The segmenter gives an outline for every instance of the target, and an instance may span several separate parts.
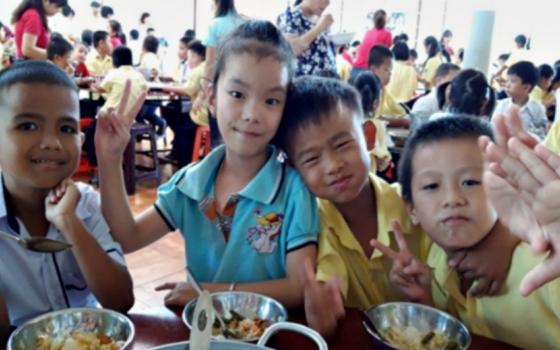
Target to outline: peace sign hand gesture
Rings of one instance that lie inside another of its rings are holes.
[[[404,294],[412,301],[430,305],[434,305],[431,290],[431,283],[432,275],[429,266],[414,256],[409,248],[400,226],[398,222],[393,222],[393,228],[399,251],[395,251],[389,247],[374,239],[370,240],[370,245],[381,252],[393,261],[393,265],[390,274],[390,281]]]
[[[95,136],[95,140],[96,154],[100,161],[108,160],[121,163],[119,162],[130,138],[130,128],[134,122],[137,115],[143,105],[146,95],[145,91],[134,101],[132,107],[128,107],[131,89],[131,82],[127,79],[122,98],[116,111],[110,108],[99,112],[97,119],[97,126]]]

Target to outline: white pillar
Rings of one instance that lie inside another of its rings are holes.
[[[483,11],[475,11],[471,29],[469,44],[465,50],[465,54],[463,68],[473,68],[479,70],[488,77],[493,33],[495,18],[495,11],[485,10]]]

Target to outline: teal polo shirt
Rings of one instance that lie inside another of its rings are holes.
[[[179,229],[185,239],[187,263],[197,279],[204,282],[240,283],[286,278],[286,258],[289,253],[311,244],[316,244],[319,231],[319,223],[316,199],[309,191],[297,171],[280,161],[279,152],[274,146],[269,146],[269,158],[254,178],[238,193],[231,196],[223,213],[218,214],[215,205],[215,181],[218,170],[225,156],[225,146],[221,145],[214,150],[200,162],[188,166],[180,170],[165,184],[159,187],[155,207],[166,222],[171,230]]]

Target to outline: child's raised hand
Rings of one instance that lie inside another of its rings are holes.
[[[198,296],[198,295],[191,283],[185,282],[168,282],[154,288],[156,291],[171,290],[168,294],[165,295],[164,300],[165,305],[169,307],[174,306],[184,306],[190,301]]]
[[[120,161],[123,153],[130,139],[130,128],[134,122],[136,116],[142,107],[146,96],[146,91],[142,92],[131,108],[127,110],[128,102],[130,96],[131,86],[131,82],[127,80],[122,97],[117,110],[109,109],[98,114],[97,121],[97,126],[95,136],[95,140],[96,154],[101,161],[107,159]]]
[[[345,312],[340,289],[340,281],[336,278],[326,283],[316,281],[313,264],[309,260],[305,260],[302,272],[302,277],[304,288],[304,303],[307,322],[309,326],[326,336],[332,334],[336,329],[338,320],[345,316]]]
[[[80,198],[80,193],[73,181],[70,179],[65,179],[56,187],[50,191],[45,199],[45,215],[48,221],[53,224],[64,233],[66,230],[61,229],[64,224],[63,219],[70,216],[75,215],[76,206]]]
[[[374,248],[379,250],[394,262],[390,273],[390,281],[397,287],[412,301],[430,305],[434,305],[431,292],[431,281],[432,275],[429,266],[415,257],[410,250],[403,234],[400,226],[397,222],[393,222],[393,228],[396,240],[399,247],[398,253],[375,239],[370,240],[370,245]]]

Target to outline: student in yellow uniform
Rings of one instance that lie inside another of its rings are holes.
[[[547,108],[554,104],[554,93],[549,91],[554,73],[553,69],[550,65],[546,64],[541,64],[538,68],[539,79],[537,84],[531,92],[529,96],[531,99],[542,104]]]
[[[406,43],[402,42],[398,42],[393,46],[392,50],[395,60],[391,77],[389,84],[387,86],[387,91],[394,97],[397,102],[402,103],[406,102],[412,99],[415,95],[418,83],[416,70],[408,63],[409,57],[409,49]]]
[[[557,117],[550,128],[543,142],[544,147],[545,146],[557,154],[560,154],[560,118]],[[556,103],[556,108],[555,115],[560,117],[560,103]],[[555,100],[560,102],[560,89],[557,89],[555,93]]]
[[[398,246],[395,237],[391,232],[391,221],[398,221],[405,230],[412,252],[423,257],[431,243],[420,230],[410,222],[406,209],[397,189],[370,172],[370,161],[367,151],[362,127],[363,117],[359,97],[355,89],[337,80],[307,76],[296,79],[286,105],[283,118],[277,136],[277,142],[286,150],[289,160],[301,174],[307,186],[319,199],[321,226],[316,277],[311,262],[304,265],[305,285],[305,308],[308,323],[324,335],[335,331],[337,318],[343,317],[342,305],[353,307],[366,308],[376,303],[402,299],[404,295],[388,281],[390,259],[377,250],[372,249],[368,243],[373,237],[392,247]],[[483,276],[506,276],[510,257],[489,253],[484,257],[473,258],[476,250],[484,252],[485,245],[480,245],[467,253],[474,275],[480,276],[480,267],[497,270],[482,272]],[[498,237],[498,244],[508,246],[507,240]]]
[[[425,85],[428,90],[435,86],[436,84],[435,80],[436,72],[440,64],[442,64],[442,57],[440,48],[439,43],[436,38],[432,36],[427,36],[424,41],[424,46],[428,57],[424,64],[424,68],[422,77],[422,81]]]
[[[88,55],[86,59],[86,66],[91,75],[96,76],[103,76],[109,72],[113,67],[111,56],[112,50],[112,46],[109,35],[106,31],[96,31],[93,35],[93,41],[94,49]]]
[[[390,126],[408,125],[408,120],[406,117],[406,112],[404,108],[398,104],[386,87],[389,83],[391,79],[393,60],[393,54],[390,49],[382,45],[375,45],[370,51],[368,59],[368,64],[369,70],[379,78],[383,87],[380,105],[376,114],[376,118],[382,118],[388,121]]]
[[[450,312],[462,320],[473,333],[499,340],[525,349],[554,349],[560,344],[560,302],[558,298],[560,291],[560,280],[555,280],[535,291],[530,296],[523,296],[519,291],[521,281],[528,271],[539,264],[546,256],[535,255],[527,243],[520,243],[514,248],[507,279],[497,295],[486,297],[474,297],[463,291],[461,278],[448,265],[446,256],[453,251],[478,245],[492,235],[499,233],[505,236],[511,236],[509,229],[498,220],[496,211],[490,202],[483,185],[484,160],[478,144],[479,136],[491,137],[492,130],[489,124],[479,118],[457,116],[452,118],[442,118],[423,125],[410,139],[402,159],[399,181],[413,221],[418,222],[434,242],[429,252],[426,264],[415,258],[407,251],[406,244],[402,244],[399,252],[383,247],[378,241],[375,245],[396,261],[389,278],[413,300],[434,305]],[[498,245],[494,251],[496,255],[509,254],[509,249]],[[507,206],[512,207],[509,196]]]

